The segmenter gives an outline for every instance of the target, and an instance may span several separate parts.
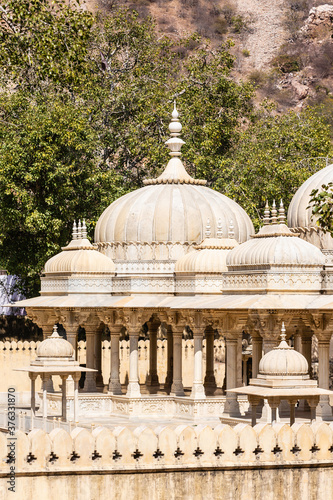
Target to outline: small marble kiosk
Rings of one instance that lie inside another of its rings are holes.
[[[94,372],[97,370],[79,366],[79,362],[74,359],[74,350],[70,342],[59,336],[56,325],[54,325],[53,333],[40,344],[37,350],[37,357],[28,367],[18,368],[15,370],[28,372],[31,382],[31,425],[32,429],[36,410],[35,383],[37,377],[40,376],[42,380],[42,390],[43,394],[42,403],[42,412],[43,418],[47,418],[48,403],[47,398],[48,384],[53,375],[59,375],[62,380],[62,391],[61,398],[62,418],[65,422],[67,418],[67,385],[70,378],[74,381],[73,407],[74,421],[77,421],[78,415],[79,396],[78,395],[79,381],[82,372]]]

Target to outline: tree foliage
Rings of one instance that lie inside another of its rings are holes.
[[[157,35],[152,18],[139,20],[135,13],[120,9],[107,16],[93,15],[81,8],[78,1],[48,0],[5,0],[0,7],[0,177],[0,262],[11,274],[20,274],[28,294],[37,294],[39,287],[39,277],[46,260],[69,240],[72,220],[85,217],[91,231],[102,212],[112,201],[129,190],[141,186],[144,178],[158,175],[169,159],[165,145],[173,100],[177,98],[186,144],[183,149],[186,166],[191,174],[208,180],[209,185],[236,199],[259,222],[258,213],[266,198],[281,197],[287,202],[304,179],[321,166],[319,158],[330,153],[328,129],[323,120],[309,110],[277,117],[267,110],[255,117],[252,104],[253,88],[247,83],[234,81],[231,76],[234,58],[230,53],[231,41],[214,50],[196,34],[177,40]]]
[[[332,155],[332,146],[330,136],[330,127],[320,115],[313,109],[308,108],[300,112],[290,111],[282,116],[274,115],[270,106],[266,104],[262,111],[253,122],[242,134],[234,149],[220,162],[221,176],[215,186],[238,201],[252,218],[256,226],[260,224],[266,200],[283,200],[287,208],[292,197],[300,185],[312,174],[325,166],[326,157]]]
[[[312,207],[312,211],[316,218],[316,223],[325,233],[328,232],[333,236],[333,182],[329,182],[328,184],[323,184],[320,189],[316,189],[311,192],[310,204]]]
[[[0,68],[3,92],[0,97],[0,210],[3,223],[0,233],[0,261],[10,272],[21,275],[28,294],[36,293],[39,287],[38,278],[45,262],[69,237],[73,218],[86,217],[91,230],[103,208],[130,189],[141,186],[144,178],[157,175],[169,157],[165,145],[173,99],[177,97],[186,134],[186,152],[189,170],[213,182],[218,177],[215,158],[227,152],[238,133],[238,120],[250,112],[252,88],[249,84],[235,84],[229,77],[233,63],[228,44],[213,52],[195,34],[175,42],[166,37],[157,37],[152,19],[138,20],[136,13],[120,10],[106,17],[99,15],[95,17],[81,9],[77,1],[70,6],[61,0],[25,0],[21,2],[8,0],[1,6],[0,45]]]

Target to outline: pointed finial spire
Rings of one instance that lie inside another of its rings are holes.
[[[82,237],[82,230],[81,221],[79,218],[77,229],[77,239],[81,239]]]
[[[269,225],[270,221],[270,212],[269,207],[268,200],[266,200],[265,210],[264,211],[263,224],[265,225]]]
[[[235,235],[234,230],[233,220],[231,218],[228,232],[228,238],[233,239]]]
[[[286,341],[286,333],[285,324],[286,323],[282,322],[281,333],[280,338],[281,336],[281,341]]]
[[[179,115],[178,111],[176,107],[176,101],[174,101],[174,109],[173,109],[171,122],[169,125],[169,129],[171,134],[171,138],[165,144],[169,147],[170,151],[170,155],[173,157],[181,156],[181,152],[180,152],[182,145],[186,143],[178,137],[182,129],[182,126],[179,120]]]
[[[205,236],[209,238],[211,235],[211,229],[210,220],[208,217],[206,227]]]
[[[77,227],[76,222],[75,220],[73,224],[72,235],[72,239],[75,240],[77,239]]]
[[[217,230],[217,238],[222,238],[223,236],[222,222],[221,218],[218,219]]]
[[[285,224],[286,220],[285,210],[284,207],[282,199],[281,198],[279,210],[278,222],[281,224]]]
[[[271,222],[272,224],[276,224],[278,223],[277,212],[275,200],[273,200],[273,203],[271,213]]]
[[[60,338],[59,334],[58,333],[57,325],[55,324],[54,323],[53,332],[51,336],[53,338]]]
[[[86,238],[85,239],[87,238],[87,229],[85,219],[83,219],[82,226],[82,238]]]

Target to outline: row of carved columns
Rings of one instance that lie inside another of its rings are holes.
[[[167,373],[164,390],[174,396],[185,396],[182,377],[182,338],[186,326],[190,327],[193,333],[194,352],[192,398],[199,399],[214,393],[216,386],[214,374],[214,332],[216,328],[226,340],[226,389],[231,389],[242,385],[242,333],[244,329],[252,338],[252,378],[257,376],[261,357],[278,345],[282,321],[286,323],[288,337],[293,336],[295,349],[303,354],[311,368],[311,349],[312,337],[315,333],[318,340],[318,379],[319,387],[329,390],[329,349],[333,322],[332,315],[325,313],[313,313],[305,315],[300,310],[297,314],[284,311],[272,312],[251,312],[245,311],[234,313],[212,312],[210,318],[201,311],[181,311],[173,313],[137,310],[86,311],[85,310],[69,311],[64,310],[44,311],[28,311],[29,317],[43,328],[44,337],[51,335],[53,324],[57,322],[63,324],[68,339],[76,350],[78,327],[84,328],[86,333],[86,367],[97,369],[97,373],[87,372],[84,390],[88,392],[94,392],[102,386],[101,363],[101,325],[107,325],[110,331],[111,353],[111,366],[108,390],[111,394],[118,395],[122,394],[119,376],[119,342],[122,331],[126,328],[129,338],[129,380],[127,388],[127,397],[140,397],[140,390],[138,368],[138,347],[139,335],[143,324],[147,324],[150,343],[150,365],[147,383],[150,393],[155,393],[161,388],[157,368],[157,338],[159,325],[163,322],[166,327],[167,343]],[[227,394],[226,411],[235,415],[239,413],[236,396]],[[332,413],[327,401],[321,401],[321,411],[324,416]],[[203,340],[206,336],[206,372],[203,374]]]

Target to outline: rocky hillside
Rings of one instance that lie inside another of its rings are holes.
[[[250,79],[258,88],[258,101],[265,97],[273,99],[281,110],[291,107],[302,107],[306,104],[324,104],[326,109],[330,112],[333,87],[333,0],[323,4],[318,0],[151,0],[87,0],[88,9],[109,11],[116,7],[123,6],[136,10],[140,16],[152,15],[155,19],[158,31],[172,37],[179,37],[194,31],[211,40],[213,45],[217,45],[228,38],[232,38],[236,44],[233,49],[236,59],[234,78]]]

